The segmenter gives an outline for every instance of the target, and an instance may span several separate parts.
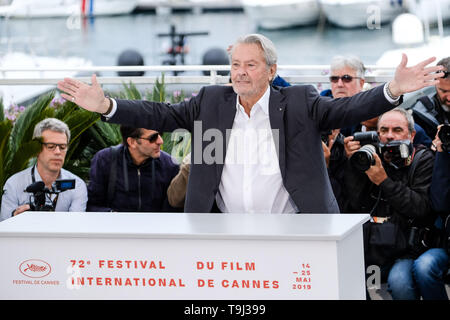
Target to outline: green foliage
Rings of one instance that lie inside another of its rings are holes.
[[[162,78],[160,83],[158,79],[157,79],[152,92],[152,96],[150,100],[153,101],[158,102],[162,102],[166,101],[166,93],[164,81],[164,74],[162,74]]]
[[[128,86],[124,84],[123,83],[124,91],[124,92],[120,94],[122,95],[124,99],[135,100],[141,100],[142,98],[141,94],[134,84],[131,81]]]
[[[1,96],[0,98],[0,122],[3,122],[5,119],[5,115],[3,102],[3,98]]]

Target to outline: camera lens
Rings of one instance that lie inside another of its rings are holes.
[[[359,171],[365,171],[369,169],[371,165],[375,165],[375,160],[372,154],[376,152],[375,146],[369,144],[362,147],[351,156],[350,161],[351,165],[356,169]]]

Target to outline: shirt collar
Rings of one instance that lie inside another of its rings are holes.
[[[37,169],[37,162],[34,166],[34,172],[35,181],[43,181]],[[62,179],[63,179],[63,171],[61,167],[59,174],[57,178],[57,180]],[[32,168],[33,168],[33,167],[29,167]]]
[[[270,89],[270,85],[269,85],[266,90],[262,97],[257,101],[253,107],[257,105],[258,105],[261,107],[262,111],[264,111],[267,116],[269,112],[268,107],[269,107]],[[239,100],[239,95],[238,94],[237,99],[236,108],[238,112],[239,110],[240,105],[241,107]]]

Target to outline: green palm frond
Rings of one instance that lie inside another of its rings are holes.
[[[39,98],[18,117],[15,123],[11,134],[10,147],[13,153],[17,152],[18,148],[23,144],[31,140],[34,128],[37,123],[45,118],[49,117],[53,117],[54,113],[54,109],[48,107],[54,97],[55,92],[51,92],[44,95]]]
[[[69,101],[67,101],[65,102],[59,106],[54,115],[55,118],[59,119],[64,122],[66,122],[66,118],[67,118],[79,109],[79,107],[75,104]]]
[[[3,122],[5,119],[4,106],[3,102],[3,98],[1,96],[0,98],[0,122]]]
[[[66,155],[66,159],[70,160],[73,154],[76,149],[76,144],[81,136],[87,129],[93,125],[100,119],[100,115],[96,113],[90,112],[83,109],[77,109],[77,111],[72,113],[65,118],[65,123],[69,126],[71,133],[71,140],[69,144],[69,149]]]
[[[9,140],[10,136],[13,126],[12,122],[8,120],[4,120],[0,122],[0,186],[3,186],[7,179],[7,174],[5,165],[6,161],[9,156]],[[2,193],[4,189],[0,188],[0,193]]]
[[[164,102],[166,98],[166,93],[164,79],[164,74],[163,72],[161,79],[161,83],[157,78],[152,93],[152,98],[150,99],[151,101],[160,102]]]
[[[18,148],[16,152],[12,156],[12,160],[9,165],[7,169],[7,173],[8,177],[19,171],[23,170],[28,167],[31,159],[36,157],[38,153],[39,153],[41,149],[41,145],[39,141],[35,140],[31,140],[21,144]]]
[[[113,124],[101,121],[97,121],[94,126],[89,129],[93,139],[103,148],[121,143],[122,137],[120,131],[120,125],[116,124]]]
[[[131,81],[127,86],[124,82],[123,84],[124,92],[124,97],[125,99],[134,100],[141,100],[142,98],[141,94],[134,84]]]

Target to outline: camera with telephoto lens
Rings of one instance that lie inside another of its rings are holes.
[[[34,194],[32,198],[30,195],[30,203],[29,203],[31,211],[55,211],[56,203],[50,200],[51,204],[47,203],[47,198],[52,194],[58,194],[67,190],[74,189],[75,187],[75,179],[64,179],[62,180],[56,180],[52,185],[51,189],[48,189],[45,185],[43,181],[38,181],[31,184],[25,189],[25,192]]]
[[[377,150],[379,144],[379,140],[378,135],[376,131],[370,131],[366,132],[357,132],[353,134],[353,141],[360,141],[361,148],[352,155],[349,160],[353,168],[359,171],[363,172],[369,169],[373,165],[375,164],[375,159],[373,155]]]
[[[442,147],[443,151],[450,153],[450,124],[444,124],[440,129],[438,135],[438,136],[442,143]]]

